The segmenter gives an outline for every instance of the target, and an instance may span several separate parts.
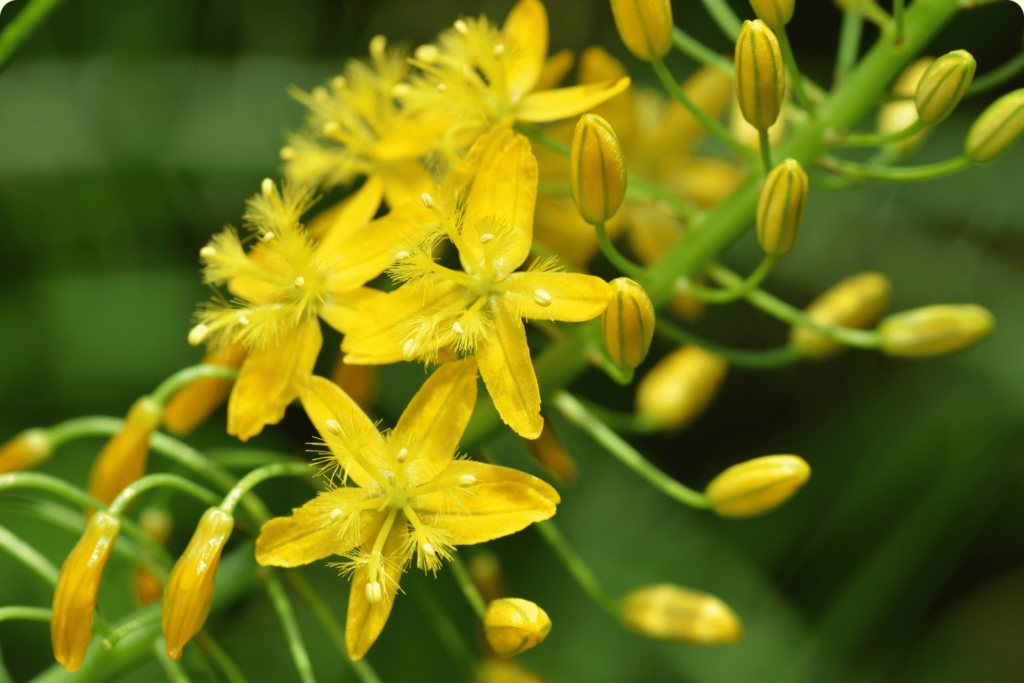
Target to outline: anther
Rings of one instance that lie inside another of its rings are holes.
[[[414,54],[417,60],[427,63],[431,63],[435,62],[439,55],[439,52],[436,46],[428,44],[417,47]]]
[[[457,334],[461,335],[464,334],[464,330],[458,321],[455,321],[452,326],[453,331]]]
[[[342,431],[339,422],[335,420],[327,420],[325,423],[326,428],[334,435],[340,435]]]
[[[250,324],[250,320],[244,315],[239,315],[238,320],[239,324],[246,326]]]
[[[369,49],[370,55],[375,59],[382,59],[384,56],[384,52],[387,42],[386,37],[382,35],[376,35],[370,40]]]
[[[550,306],[552,302],[552,297],[550,293],[543,289],[535,289],[533,299],[537,305],[544,307]]]
[[[268,232],[264,234],[262,238],[263,242],[268,242],[272,241],[275,237],[275,234],[272,232]]]
[[[326,88],[322,86],[315,86],[311,92],[312,95],[317,101],[322,102],[326,101],[330,96]]]
[[[436,87],[437,91],[440,92],[444,92],[447,88],[447,86],[443,83],[439,83]]]
[[[335,521],[343,515],[341,508],[336,508],[331,511],[329,516],[331,521]]]
[[[336,91],[340,91],[346,88],[347,82],[344,76],[339,75],[332,78],[331,83],[332,88]]]
[[[404,343],[402,350],[402,355],[404,359],[409,360],[413,359],[416,355],[419,349],[419,345],[411,339],[409,339]]]
[[[476,477],[470,474],[466,474],[459,476],[458,481],[459,486],[467,487],[473,485],[477,481]]]
[[[189,331],[188,338],[188,343],[193,346],[199,345],[205,338],[209,330],[205,324],[198,324]]]
[[[368,601],[372,606],[382,602],[383,596],[381,586],[379,581],[374,581],[366,583],[366,596]]]
[[[421,199],[424,205],[427,209],[433,209],[435,206],[432,196],[428,193],[424,193],[421,195]]]
[[[422,549],[425,554],[430,557],[435,557],[436,553],[434,549],[430,543],[423,543]]]
[[[407,460],[408,450],[407,448],[401,448],[398,452],[396,458],[398,463],[403,463]]]
[[[199,252],[201,257],[206,258],[211,258],[216,255],[216,251],[214,247],[210,246],[204,246]]]
[[[294,282],[295,286],[299,288],[303,288],[305,284],[305,282],[304,278],[300,276],[300,277],[296,278]]]
[[[498,44],[494,46],[493,52],[494,56],[499,56],[503,53],[504,49],[504,48],[503,44]]]
[[[411,255],[409,252],[404,250],[397,253],[396,252],[395,259],[397,261],[403,260]]]
[[[273,181],[269,178],[265,178],[261,184],[261,191],[264,197],[269,198],[273,195],[275,188]]]
[[[322,129],[325,136],[332,136],[336,134],[340,131],[340,127],[337,122],[333,121],[329,121],[324,124]]]
[[[465,35],[468,33],[468,25],[461,19],[454,22],[454,27],[460,34]]]
[[[285,146],[280,150],[279,155],[282,161],[289,161],[294,159],[296,155],[296,151],[293,147],[289,146]]]
[[[494,239],[494,235],[491,233],[486,233],[482,235],[481,234],[480,239],[481,243],[486,244]]]
[[[394,97],[399,98],[408,96],[412,91],[411,87],[407,84],[403,83],[398,83],[392,87],[391,91],[391,95]]]

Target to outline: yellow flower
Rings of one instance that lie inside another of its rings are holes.
[[[30,429],[22,432],[12,438],[0,448],[0,474],[25,470],[33,467],[49,458],[53,449],[46,431],[39,429]]]
[[[555,271],[552,260],[535,261],[529,270],[514,272],[526,259],[530,251],[537,178],[536,163],[527,140],[504,127],[480,138],[466,160],[480,159],[478,171],[466,198],[450,192],[424,198],[434,213],[433,232],[422,247],[408,245],[391,274],[405,285],[363,308],[342,346],[349,364],[383,364],[406,360],[433,361],[452,348],[477,357],[482,377],[503,420],[524,438],[536,438],[541,434],[540,395],[521,318],[579,322],[599,317],[605,308],[611,291],[601,278]],[[432,247],[446,237],[456,245],[464,271],[447,268],[433,261]]]
[[[536,646],[545,640],[551,629],[552,623],[546,612],[533,602],[517,598],[503,598],[492,601],[488,606],[483,621],[486,640],[494,652],[501,657],[512,657]]]
[[[162,407],[146,395],[137,400],[129,410],[121,430],[106,443],[94,462],[89,476],[88,492],[101,503],[111,503],[122,490],[145,474],[149,451],[149,440],[160,424]]]
[[[391,432],[382,435],[355,403],[333,383],[320,377],[308,377],[301,390],[302,404],[329,449],[325,466],[356,486],[339,486],[317,496],[287,517],[275,518],[263,526],[255,548],[259,564],[286,567],[300,566],[335,554],[346,558],[338,565],[352,580],[346,628],[346,645],[353,661],[363,657],[378,637],[389,616],[402,574],[415,555],[417,568],[436,572],[457,546],[480,543],[519,531],[532,523],[552,517],[560,498],[555,490],[541,480],[520,472],[456,457],[455,451],[476,401],[477,369],[474,358],[443,364],[420,388]]]

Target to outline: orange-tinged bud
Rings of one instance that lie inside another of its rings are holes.
[[[206,421],[213,412],[226,400],[234,380],[217,378],[204,378],[188,384],[176,392],[164,405],[163,424],[168,432],[179,438],[186,436]],[[245,347],[239,344],[231,343],[215,347],[207,351],[202,360],[203,364],[213,364],[236,368],[240,367],[247,354]]]
[[[794,14],[795,6],[795,0],[750,0],[751,6],[758,18],[775,30],[788,24]]]
[[[1002,156],[1016,144],[1024,133],[1024,89],[1019,89],[1003,96],[990,105],[978,118],[971,127],[965,140],[964,152],[974,163],[987,164]]]
[[[120,521],[102,510],[91,517],[86,526],[83,535],[63,564],[55,590],[53,602],[51,624],[51,640],[55,658],[68,672],[75,672],[82,666],[90,644],[97,595],[103,570],[120,532]]]
[[[470,574],[486,603],[488,603],[508,596],[508,589],[503,574],[500,561],[494,553],[489,551],[484,551],[474,555],[468,564]]]
[[[573,199],[582,217],[590,224],[603,223],[615,215],[624,200],[627,184],[627,173],[620,145],[612,127],[602,118],[593,114],[583,114],[575,128],[570,155],[570,182]]]
[[[136,602],[139,606],[146,606],[160,600],[164,589],[164,582],[144,566],[138,565],[133,567],[131,577],[133,594]],[[148,507],[140,513],[138,523],[143,532],[159,545],[165,546],[170,536],[173,526],[173,519],[167,511],[156,507]],[[147,551],[142,548],[142,552],[148,556]]]
[[[542,468],[558,481],[564,483],[572,483],[576,480],[578,473],[576,464],[561,442],[551,420],[546,418],[540,436],[536,439],[522,439],[533,460]]]
[[[11,439],[0,448],[0,474],[30,469],[48,458],[52,452],[52,446],[46,430],[36,428],[23,431]]]
[[[706,488],[705,494],[712,509],[722,517],[748,517],[760,515],[772,510],[789,500],[810,478],[810,466],[802,459],[793,455],[773,455],[758,458],[732,466],[715,477]]]
[[[161,599],[164,588],[164,584],[161,579],[144,567],[138,566],[133,567],[131,576],[133,597],[136,603],[139,607],[143,607],[153,604]]]
[[[935,126],[949,116],[965,94],[972,80],[976,70],[976,61],[970,53],[964,50],[958,50],[941,56],[930,66],[921,79],[915,94],[915,104],[921,121],[927,125]]]
[[[915,357],[925,357],[949,354],[968,347],[985,338],[994,330],[995,322],[994,316],[984,307],[969,305],[936,305],[919,308],[889,316],[878,327],[882,350],[889,355]]]
[[[739,105],[745,119],[757,130],[767,130],[775,123],[780,113],[785,93],[784,63],[777,37],[762,20],[744,22],[736,44],[735,56],[736,86]]]
[[[627,627],[649,638],[691,645],[708,646],[724,645],[739,642],[743,636],[742,626],[737,616],[726,604],[714,596],[668,584],[657,584],[636,589],[623,596],[620,605],[620,618]]]
[[[172,570],[164,590],[161,620],[168,656],[172,659],[180,659],[185,644],[203,627],[210,609],[216,574],[222,550],[234,527],[234,517],[218,508],[210,508],[204,513],[190,542]]]
[[[106,443],[93,465],[89,479],[88,492],[102,503],[111,503],[123,489],[144,475],[148,458],[150,438],[161,422],[161,406],[147,396],[137,400],[130,409],[121,430]]]
[[[867,329],[878,321],[888,306],[891,298],[891,281],[883,274],[875,272],[866,272],[853,275],[844,279],[824,292],[805,309],[804,313],[813,322],[824,327],[838,326],[856,329]],[[824,359],[846,348],[843,344],[808,327],[794,326],[790,333],[790,344],[797,348],[804,356],[815,359]]]
[[[694,419],[710,402],[728,370],[728,364],[722,357],[696,346],[684,346],[668,354],[641,381],[636,394],[637,411],[644,418],[667,429],[677,429]]]
[[[490,658],[480,663],[474,678],[474,683],[546,683],[544,679],[536,673],[513,660]]]
[[[551,621],[547,614],[533,602],[516,598],[504,598],[490,602],[483,620],[487,641],[496,654],[503,657],[509,657],[519,654],[540,644],[547,636],[551,628]]]
[[[636,282],[628,278],[617,278],[609,283],[613,289],[614,293],[602,317],[602,337],[605,348],[612,360],[619,366],[625,369],[634,369],[640,365],[647,356],[654,333],[655,315],[653,304],[644,289]]]
[[[765,253],[770,256],[781,257],[791,250],[802,221],[809,185],[808,178],[801,165],[797,160],[789,158],[778,165],[768,174],[761,192],[756,216],[757,235],[759,243]]]
[[[610,0],[616,26],[624,44],[639,59],[650,61],[655,57],[662,57],[672,49],[672,34],[674,26],[670,0]]]
[[[379,392],[380,380],[379,366],[373,365],[351,365],[343,362],[343,354],[339,354],[331,374],[331,380],[343,389],[348,396],[364,409],[372,406]]]

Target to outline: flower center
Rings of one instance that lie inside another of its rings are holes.
[[[489,294],[494,284],[494,280],[481,273],[473,276],[467,287],[470,292],[481,297]]]

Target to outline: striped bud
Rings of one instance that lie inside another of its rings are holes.
[[[164,406],[163,425],[168,432],[180,438],[186,436],[206,421],[213,412],[226,400],[234,381],[229,379],[209,377],[189,383],[174,393]],[[209,349],[203,358],[201,363],[239,368],[247,355],[245,347],[240,344],[231,343]]]
[[[693,420],[710,402],[728,370],[728,364],[722,357],[696,346],[684,346],[670,353],[651,369],[639,384],[636,397],[637,410],[641,417],[668,430],[679,428]]]
[[[856,329],[867,329],[880,319],[891,299],[891,282],[887,276],[876,272],[866,272],[853,275],[844,279],[824,292],[805,309],[804,313],[815,324],[825,327],[839,326]],[[815,359],[824,359],[846,348],[841,343],[808,327],[794,326],[790,333],[790,344],[799,350],[804,356]]]
[[[88,490],[93,497],[104,503],[111,503],[123,489],[144,475],[149,452],[149,439],[160,424],[162,415],[162,407],[147,395],[134,402],[127,415],[122,429],[107,442],[94,463],[89,477]]]
[[[963,49],[943,55],[933,62],[923,76],[916,89],[915,104],[920,119],[924,124],[934,126],[949,116],[965,94],[975,74],[977,63],[971,54]]]
[[[756,224],[758,241],[764,252],[769,256],[780,257],[789,252],[793,246],[802,221],[809,185],[807,176],[799,162],[794,159],[786,159],[768,174],[761,192],[757,212]]]
[[[924,307],[892,315],[883,320],[878,329],[881,340],[881,347],[884,352],[894,356],[923,357],[945,355],[968,347],[988,336],[994,330],[995,322],[992,313],[978,305],[936,305]]]
[[[766,24],[773,29],[777,30],[789,23],[793,16],[795,7],[795,0],[750,0],[750,4],[756,15]]]
[[[662,57],[672,49],[672,34],[674,26],[671,7],[669,0],[610,0],[616,26],[624,44],[638,59],[650,61],[655,57]]]
[[[564,483],[571,483],[575,481],[578,473],[576,464],[564,447],[554,428],[552,421],[546,418],[540,436],[536,439],[522,439],[531,456],[538,465],[558,481]]]
[[[810,469],[805,460],[793,455],[773,455],[758,458],[730,467],[714,478],[706,488],[705,495],[712,509],[719,515],[725,517],[750,517],[767,513],[789,500],[809,479]]]
[[[1024,133],[1024,89],[1019,89],[1001,97],[988,107],[972,125],[965,140],[964,152],[974,163],[983,164],[990,163],[1004,154],[1016,144]]]
[[[648,638],[690,645],[707,646],[718,646],[739,642],[743,636],[743,629],[738,617],[726,604],[714,596],[668,584],[657,584],[636,589],[623,596],[620,605],[620,618],[627,627]]]
[[[780,114],[785,92],[785,81],[783,60],[777,37],[762,20],[744,22],[736,44],[735,57],[736,85],[739,105],[744,118],[757,130],[766,130],[774,124]]]
[[[23,431],[12,438],[0,448],[0,474],[30,469],[48,458],[52,452],[52,445],[46,430],[36,428]]]
[[[654,333],[655,313],[652,302],[643,288],[630,278],[617,278],[609,283],[614,290],[614,294],[602,316],[602,335],[604,346],[612,360],[619,366],[628,370],[633,369],[640,365],[647,356]]]
[[[516,598],[505,598],[493,601],[489,604],[483,620],[484,630],[488,643],[497,655],[504,657],[509,657],[519,654],[540,644],[547,636],[552,626],[551,621],[547,614],[533,602]]]
[[[627,177],[625,165],[620,145],[612,127],[602,118],[593,114],[583,114],[575,128],[570,157],[570,178],[572,195],[578,210],[585,221],[591,224],[604,223],[617,212],[625,196]]]

